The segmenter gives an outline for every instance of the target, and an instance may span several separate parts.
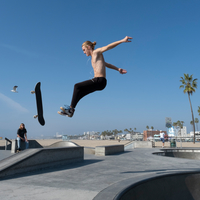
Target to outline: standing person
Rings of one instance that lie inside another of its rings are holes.
[[[123,69],[117,67],[113,65],[106,62],[105,61],[103,55],[104,52],[109,50],[113,48],[122,43],[132,42],[131,41],[132,37],[130,37],[126,36],[124,39],[117,41],[100,48],[94,49],[96,44],[96,42],[87,41],[82,44],[82,49],[85,55],[87,56],[91,56],[91,62],[94,72],[94,78],[86,81],[75,84],[74,86],[73,97],[72,95],[71,105],[68,107],[60,107],[61,111],[62,112],[58,111],[59,114],[71,117],[73,116],[75,109],[76,106],[80,99],[89,94],[93,92],[103,90],[106,86],[107,82],[106,77],[106,67],[117,71],[122,74],[128,73],[127,72],[127,71]]]
[[[164,132],[163,133],[161,129],[160,132],[160,139],[162,142],[162,148],[164,148],[165,138],[164,137],[165,133]]]
[[[20,151],[21,151],[21,147],[20,149],[21,145],[21,141],[26,143],[26,148],[25,146],[26,150],[29,146],[29,143],[27,139],[27,131],[24,124],[22,123],[21,123],[19,128],[17,132],[17,146],[18,146],[17,150]]]

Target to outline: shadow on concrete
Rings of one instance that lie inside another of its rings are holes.
[[[60,165],[56,167],[50,167],[42,169],[29,172],[26,172],[22,174],[10,175],[5,177],[1,177],[0,180],[1,181],[6,180],[19,178],[24,177],[32,176],[41,174],[50,173],[52,172],[65,170],[69,169],[73,169],[82,167],[96,163],[103,161],[104,160],[91,159],[87,159],[89,160],[86,160],[78,162],[65,165]]]
[[[111,157],[121,155],[123,154],[130,153],[133,151],[123,151],[125,152],[120,152],[108,155],[106,155],[106,157],[109,156],[113,156]]]

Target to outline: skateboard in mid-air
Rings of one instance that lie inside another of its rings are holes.
[[[34,115],[34,118],[38,118],[39,123],[43,126],[45,125],[45,121],[43,115],[43,111],[42,98],[40,86],[41,86],[41,82],[38,82],[35,87],[35,90],[30,92],[32,93],[30,94],[35,94],[36,100],[37,111],[37,115]]]

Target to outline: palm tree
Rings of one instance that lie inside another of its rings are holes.
[[[182,125],[180,119],[179,121],[178,119],[177,124],[179,127],[180,128],[182,128]]]
[[[149,126],[147,124],[146,129],[149,129]]]
[[[190,121],[190,123],[192,126],[193,128],[194,122],[192,121]]]
[[[183,84],[178,88],[184,88],[183,92],[188,94],[189,101],[191,110],[193,125],[194,136],[194,140],[193,143],[195,143],[195,129],[194,118],[192,106],[190,98],[190,95],[194,94],[192,93],[196,91],[195,89],[197,88],[197,79],[193,79],[193,75],[189,76],[189,74],[184,74],[184,79],[182,76],[180,82]]]
[[[179,120],[177,122],[173,122],[173,125],[176,129],[176,135],[177,137],[179,133],[179,129],[177,133],[177,127],[179,127],[180,129],[181,123]]]
[[[152,133],[152,138],[153,136],[153,131],[154,127],[152,126],[151,125]]]
[[[182,121],[178,120],[177,122],[173,122],[173,126],[181,128],[183,128],[184,121]]]
[[[194,122],[196,123],[197,130],[198,132],[198,127],[199,119],[197,118],[196,117]]]
[[[183,128],[184,121],[181,121],[181,128]]]
[[[200,114],[200,106],[197,107],[199,108],[198,110],[199,116]]]
[[[112,131],[113,135],[115,135],[115,137],[118,133],[122,133],[121,129],[119,132],[117,129],[116,129]]]
[[[129,132],[127,128],[123,130],[125,131],[123,132]]]

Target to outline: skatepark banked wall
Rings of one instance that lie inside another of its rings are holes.
[[[52,167],[60,165],[64,165],[69,164],[75,162],[83,161],[84,159],[84,151],[83,147],[62,147],[60,148],[48,148],[32,149],[28,149],[0,161],[0,177],[4,177],[10,175],[22,173],[45,168]]]
[[[93,200],[98,200],[102,199],[107,200],[159,200],[163,199],[166,200],[200,200],[200,171],[196,172],[190,172],[170,174],[159,176],[161,175],[154,174],[137,177],[125,180],[119,182],[114,184],[100,192]]]

